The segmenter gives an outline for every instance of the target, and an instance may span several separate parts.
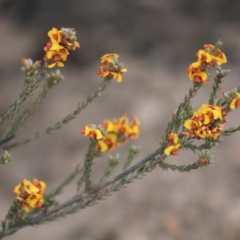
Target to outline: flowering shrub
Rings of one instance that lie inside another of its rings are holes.
[[[131,146],[125,159],[121,173],[111,178],[112,171],[120,162],[119,154],[108,156],[108,165],[99,181],[92,183],[91,171],[95,158],[116,151],[128,141],[133,141],[139,137],[140,131],[140,121],[136,116],[129,120],[128,115],[124,114],[120,117],[112,120],[106,119],[101,125],[90,124],[81,127],[80,133],[86,137],[86,141],[89,141],[89,146],[86,152],[82,167],[77,166],[74,172],[69,173],[67,178],[52,190],[46,188],[47,184],[42,180],[35,179],[31,181],[24,179],[14,187],[13,192],[16,196],[5,217],[2,221],[0,233],[0,239],[14,233],[27,226],[38,225],[46,222],[55,220],[76,212],[88,206],[112,192],[120,189],[125,185],[153,170],[158,166],[162,169],[184,172],[207,166],[212,163],[212,157],[208,150],[221,143],[223,136],[228,136],[240,129],[239,127],[226,129],[224,125],[227,121],[227,115],[240,106],[240,87],[224,92],[220,98],[216,98],[220,87],[229,70],[222,70],[220,66],[228,61],[225,55],[220,49],[223,44],[219,41],[214,45],[207,44],[197,52],[197,61],[191,64],[187,70],[189,79],[192,80],[192,85],[184,99],[179,105],[168,124],[165,133],[159,146],[155,151],[143,159],[133,163],[141,148],[137,146]],[[0,144],[3,154],[0,160],[1,165],[5,165],[13,161],[10,152],[14,148],[19,147],[39,138],[46,134],[52,133],[72,121],[95,99],[101,96],[106,87],[115,79],[118,83],[122,82],[124,74],[128,71],[119,60],[119,55],[115,53],[106,54],[101,57],[101,66],[97,73],[102,79],[99,88],[84,101],[78,104],[77,108],[61,120],[41,132],[37,132],[33,137],[25,139],[14,141],[16,132],[37,109],[54,86],[60,83],[63,77],[58,69],[54,71],[49,70],[59,67],[63,67],[71,51],[80,47],[75,30],[70,28],[64,28],[60,30],[53,28],[48,33],[49,40],[43,50],[45,54],[42,59],[34,62],[30,59],[22,58],[22,70],[25,74],[25,80],[19,98],[0,114],[0,124],[4,123],[7,119],[11,120],[4,134],[0,140]],[[188,165],[176,165],[167,163],[167,157],[180,155],[182,148],[199,153],[196,161]],[[199,91],[204,84],[210,83],[212,81],[212,89],[208,102],[204,102],[199,109],[194,110],[191,100]],[[77,192],[65,202],[59,203],[56,197],[70,184],[75,181]],[[26,107],[25,102],[39,86],[44,81],[44,87],[30,107]],[[211,81],[208,70],[211,66],[216,68],[216,77]]]

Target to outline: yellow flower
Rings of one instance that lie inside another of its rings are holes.
[[[94,139],[95,139],[99,140],[103,138],[102,132],[100,130],[87,125],[86,127],[85,125],[85,128],[81,130],[81,133],[85,135],[83,136],[89,136],[89,138]]]
[[[110,53],[112,54],[106,54],[101,57],[101,61],[102,63],[105,62],[114,63],[115,61],[113,60],[119,58],[119,55],[115,53]]]
[[[240,106],[240,94],[236,92],[235,94],[237,95],[231,100],[230,105],[229,104],[230,109],[233,109],[231,110],[235,109],[235,108]]]
[[[179,140],[178,134],[172,133],[170,134],[169,134],[168,138],[168,142],[172,143],[177,144]]]
[[[117,81],[118,82],[122,82],[122,76],[124,72],[127,72],[127,70],[128,69],[124,68],[122,69],[118,72],[111,72],[111,74],[113,75],[113,79],[114,77]]]
[[[217,65],[219,65],[223,64],[227,62],[227,59],[224,53],[218,49],[217,52],[216,56],[213,58],[213,61],[216,62]]]
[[[192,74],[192,80],[193,78],[195,82],[198,83],[203,83],[207,82],[208,75],[207,73],[202,71],[203,72],[197,72]]]
[[[27,193],[27,194],[36,193],[37,193],[39,189],[32,184],[29,180],[25,179],[15,187],[13,191],[18,195],[20,195],[24,192],[23,191]]]
[[[56,50],[51,51],[51,50],[47,52],[47,57],[48,59],[52,59],[58,61],[60,59],[62,61],[66,61],[68,53],[67,49],[63,48],[62,49]],[[57,59],[55,59],[56,57],[57,55]]]
[[[52,64],[48,65],[48,68],[59,67],[64,67],[64,64],[62,62],[58,61],[54,62]]]
[[[59,30],[55,28],[51,28],[53,29],[48,32],[48,35],[50,39],[47,43],[43,50],[47,53],[46,54],[43,59],[48,64],[48,68],[52,68],[56,66],[59,67],[63,67],[64,65],[62,61],[66,61],[67,57],[69,54],[68,50],[75,50],[75,49],[80,47],[80,43],[74,40],[78,39],[76,37],[76,31],[73,29],[66,28],[62,28],[62,30]]]
[[[193,126],[194,121],[190,119],[189,119],[184,122],[184,126],[186,129],[190,129],[194,127]]]
[[[101,64],[100,69],[97,73],[99,76],[105,78],[110,79],[115,78],[117,82],[121,82],[123,73],[127,72],[127,69],[123,67],[123,65],[122,64],[118,62],[118,59],[119,55],[115,54],[105,54],[105,55],[101,57],[101,61],[102,65]]]
[[[117,144],[118,138],[116,133],[109,133],[105,136],[104,136],[103,140],[98,141],[96,148],[98,151],[102,153],[107,151],[112,152],[117,146]]]
[[[45,190],[46,186],[46,184],[44,182],[40,181],[37,179],[33,179],[32,184],[38,188],[38,192],[39,194],[43,194]]]
[[[177,155],[178,153],[179,148],[180,150],[181,144],[179,142],[179,138],[178,134],[174,133],[170,133],[167,138],[167,147],[164,151],[164,154],[168,156],[168,155],[172,154],[170,155]]]
[[[224,127],[223,123],[227,122],[226,121],[223,116],[222,111],[223,111],[221,106],[213,105],[203,104],[201,108],[196,111],[193,115],[191,119],[187,119],[184,123],[184,127],[188,130],[182,133],[186,135],[193,137],[200,138],[212,138],[215,140],[218,138],[222,131]]]
[[[60,31],[55,28],[51,28],[53,29],[49,31],[48,34],[49,37],[52,43],[60,43],[61,39],[62,32],[60,29]]]
[[[120,146],[126,143],[128,139],[135,140],[139,135],[140,131],[139,124],[140,126],[140,122],[135,116],[132,120],[130,124],[129,123],[128,119],[127,114],[125,114],[116,120],[105,120],[102,125],[103,129],[105,130],[106,134],[102,139],[97,142],[97,144],[96,148],[99,153],[108,152],[106,151],[110,152],[113,151],[116,147]],[[81,130],[82,134],[86,134],[85,130]]]
[[[176,144],[178,145],[173,145],[169,146],[164,150],[164,154],[168,156],[171,155],[178,155],[178,152],[181,146],[181,144]]]
[[[191,80],[193,79],[193,74],[199,72],[201,72],[202,71],[200,67],[201,65],[201,61],[196,61],[198,62],[195,62],[189,65],[188,69],[187,70],[190,81]]]
[[[21,182],[21,183],[16,186],[13,191],[17,196],[17,200],[20,201],[23,208],[26,212],[30,212],[31,210],[31,208],[37,208],[41,207],[44,202],[44,198],[43,197],[46,186],[47,185],[43,182],[38,180],[39,179],[34,179],[31,183],[29,180],[25,179]]]
[[[203,104],[201,108],[201,112],[204,114],[209,113],[213,113],[209,115],[213,115],[214,120],[221,119],[221,120],[223,119],[222,112],[222,107],[220,106],[213,105]]]
[[[223,124],[219,124],[219,125],[212,129],[211,134],[212,134],[212,138],[215,140],[218,138],[224,128],[224,125]]]
[[[218,48],[210,44],[204,44],[204,49],[197,52],[197,56],[198,60],[190,65],[187,70],[188,74],[190,80],[194,80],[194,82],[199,83],[206,83],[208,79],[208,73],[207,71],[210,66],[220,65],[227,62],[227,60],[225,54]]]
[[[208,75],[206,71],[202,69],[201,65],[202,65],[201,59],[191,64],[190,65],[187,70],[188,74],[190,80],[194,80],[194,82],[199,83],[203,83],[207,82]],[[208,62],[208,59],[204,59],[207,60]]]
[[[203,50],[199,50],[197,53],[197,55],[198,59],[202,62],[210,63],[212,60],[212,56],[208,53]]]
[[[131,128],[131,130],[128,137],[131,139],[135,139],[139,137],[140,127],[139,128],[140,124],[140,120],[139,122],[138,118],[134,117],[132,120],[132,122],[130,126]]]
[[[64,47],[60,45],[56,42],[54,43],[52,43],[51,46],[48,51],[57,51],[63,49],[64,49]]]
[[[128,115],[127,114],[123,114],[119,119],[114,122],[116,124],[120,125],[124,124],[128,122]]]
[[[102,153],[108,151],[109,148],[108,147],[107,143],[105,141],[101,140],[97,142],[97,146],[96,147],[97,151]]]
[[[66,61],[67,57],[69,53],[67,49],[63,48],[62,48],[58,50],[51,50],[47,52],[46,57],[46,58],[49,63],[48,68],[52,68],[56,66],[61,67],[65,66],[64,65],[62,62],[62,61]]]
[[[212,61],[210,62],[210,66],[214,66],[215,64],[219,65],[223,64],[227,62],[227,59],[224,53],[219,49],[215,49],[215,47],[213,45],[209,44],[205,44],[204,46],[204,50],[212,55]]]
[[[74,43],[70,43],[68,42],[67,44],[67,48],[70,50],[75,50],[76,48],[80,48],[80,43],[76,41]]]
[[[102,125],[102,126],[106,132],[112,132],[114,128],[114,123],[110,120],[105,120]]]

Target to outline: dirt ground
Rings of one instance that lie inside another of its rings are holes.
[[[36,227],[28,227],[7,238],[9,239],[42,240],[51,238],[61,240],[172,240],[240,240],[240,164],[239,157],[240,153],[239,142],[240,132],[230,137],[225,137],[219,146],[210,151],[214,157],[214,163],[208,167],[188,173],[182,173],[163,171],[159,168],[122,190],[93,206],[55,222]],[[123,46],[117,50],[121,60],[128,70],[121,85],[113,81],[102,96],[93,102],[77,119],[58,131],[37,141],[12,151],[14,163],[0,168],[0,181],[2,182],[0,190],[0,219],[3,219],[14,197],[11,189],[24,178],[32,179],[36,177],[47,182],[47,191],[55,187],[60,180],[71,172],[77,164],[82,162],[88,141],[78,131],[88,123],[100,123],[106,118],[116,118],[125,113],[139,118],[141,122],[141,135],[133,144],[142,146],[142,151],[135,161],[139,161],[157,148],[172,113],[185,96],[191,84],[186,75],[187,62],[195,61],[195,52],[207,41],[196,46],[196,35],[184,45],[184,41],[173,43],[174,52],[163,40],[164,49],[160,43],[148,53],[134,53],[127,43],[122,42]],[[82,50],[84,56],[88,56],[84,48],[91,49],[86,41],[62,71],[65,78],[63,82],[55,88],[45,102],[31,118],[28,123],[17,132],[16,140],[31,136],[36,132],[52,125],[73,110],[79,101],[82,101],[97,88],[100,81],[96,73],[99,66],[98,58],[115,47],[114,39],[109,38],[109,49],[105,46],[92,51],[88,60],[80,56]],[[38,56],[37,51],[28,49],[42,48],[37,40],[39,34],[36,28],[26,35],[26,28],[22,32],[6,17],[0,17],[0,30],[1,34],[0,55],[0,107],[1,111],[17,98],[24,78],[20,70],[20,57]],[[222,91],[227,91],[239,85],[239,29],[236,33],[236,23],[220,29],[215,22],[215,36],[224,40],[225,44],[223,48],[229,58],[226,68],[233,70],[222,85]],[[184,164],[196,161],[197,156],[182,150],[178,157],[169,157],[168,162]],[[212,81],[203,87],[194,101],[195,108],[206,102]],[[97,180],[107,164],[107,155],[97,159],[93,174]],[[239,126],[239,111],[229,115],[227,127]],[[63,201],[73,194],[75,186],[71,185],[58,200]],[[182,28],[177,30],[176,36],[187,38],[190,30]],[[126,156],[126,151],[130,145],[127,145],[114,153],[120,152],[122,159]],[[185,46],[187,54],[180,61]],[[79,42],[86,31],[79,33]],[[181,15],[178,19],[186,19],[185,15]],[[144,7],[143,1],[136,1]],[[193,53],[188,52],[195,47]],[[4,132],[3,126],[0,133]]]

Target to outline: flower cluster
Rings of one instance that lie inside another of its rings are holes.
[[[128,139],[132,139],[133,140],[139,137],[139,128],[140,122],[135,116],[130,123],[126,114],[123,115],[123,116],[116,120],[110,121],[112,120],[105,120],[102,126],[103,131],[105,131],[105,135],[103,137],[101,130],[100,130],[93,125],[87,125],[84,129],[80,130],[80,132],[91,139],[97,139],[98,141],[96,147],[96,148],[99,153],[108,152],[106,151],[112,152],[115,148],[120,146],[126,143]]]
[[[17,200],[20,201],[23,208],[26,212],[30,212],[31,208],[39,208],[43,205],[44,201],[44,193],[46,186],[46,185],[44,182],[40,181],[37,179],[33,179],[33,181],[31,183],[29,180],[25,179],[15,187],[13,191],[17,196]]]
[[[57,28],[52,28],[48,33],[50,40],[46,45],[43,50],[47,53],[46,54],[43,59],[48,64],[48,68],[52,68],[56,66],[59,67],[63,67],[64,65],[63,61],[66,61],[69,54],[69,50],[75,50],[75,49],[80,47],[80,45],[78,41],[77,43],[76,33],[75,29],[69,28],[62,28],[61,30],[55,29]]]
[[[181,146],[181,143],[180,145],[178,134],[174,133],[172,133],[168,135],[167,142],[167,148],[165,148],[164,153],[164,154],[168,156],[171,155],[178,155],[178,152]]]
[[[126,143],[128,139],[134,140],[134,139],[138,138],[139,134],[139,127],[140,123],[138,119],[136,117],[132,118],[131,122],[129,123],[128,117],[125,113],[123,116],[116,120],[110,121],[112,120],[105,120],[102,126],[106,133],[106,134],[102,140],[98,141],[97,146],[97,150],[102,153],[107,151],[112,152],[115,148],[125,144]]]
[[[224,123],[226,122],[225,115],[226,117],[226,112],[223,110],[221,106],[203,104],[201,108],[196,111],[191,118],[185,121],[184,126],[187,130],[182,134],[186,135],[199,139],[203,139],[207,138],[215,140],[218,139],[218,138],[222,131],[224,127]]]
[[[197,53],[197,61],[192,63],[188,68],[187,70],[188,74],[190,80],[192,80],[196,83],[204,83],[208,81],[208,67],[212,67],[216,65],[220,65],[226,63],[227,59],[224,53],[216,46],[214,47],[213,45],[209,44],[205,44],[203,50],[199,50]]]
[[[127,69],[123,67],[123,64],[118,62],[118,59],[119,55],[117,54],[105,54],[105,55],[101,57],[101,61],[102,65],[101,65],[100,69],[97,74],[100,76],[104,78],[110,79],[115,78],[117,82],[121,82],[122,80],[122,76],[124,72],[127,72]]]

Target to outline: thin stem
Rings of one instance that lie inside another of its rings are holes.
[[[48,217],[76,203],[82,202],[86,199],[91,198],[95,195],[98,194],[99,191],[103,190],[107,187],[112,185],[117,182],[123,179],[129,175],[132,174],[139,169],[139,172],[136,173],[136,175],[132,175],[127,181],[122,181],[122,182],[121,186],[126,184],[132,181],[132,179],[137,177],[138,175],[143,174],[144,174],[144,171],[140,171],[141,167],[145,167],[146,163],[150,162],[154,160],[156,156],[158,156],[160,152],[160,149],[157,149],[157,150],[131,167],[119,174],[111,180],[105,182],[97,185],[97,186],[90,190],[84,193],[77,195],[71,199],[62,204],[57,206],[50,210],[46,213],[42,213],[34,217],[27,219],[26,220],[26,225],[18,226],[10,229],[4,230],[0,233],[0,238],[2,238],[15,232],[27,226],[31,225],[35,225],[41,223]],[[153,163],[147,171],[149,172],[149,171],[153,170],[157,163],[164,160],[166,156],[162,155],[161,155],[158,160]]]
[[[97,140],[93,139],[94,140],[90,140],[90,144],[87,152],[85,158],[84,162],[83,177],[85,184],[85,192],[89,190],[90,190],[91,186],[92,186],[91,179],[91,170],[96,153],[96,148]]]
[[[52,127],[48,127],[45,131],[41,132],[36,132],[34,136],[31,138],[24,139],[19,141],[19,142],[12,143],[11,145],[7,145],[2,148],[5,150],[9,150],[13,148],[20,147],[18,146],[24,145],[30,142],[31,141],[37,140],[42,136],[46,134],[51,134],[52,132],[61,128],[72,120],[76,118],[93,100],[100,96],[107,86],[110,84],[111,80],[107,79],[105,79],[100,85],[99,87],[92,95],[88,96],[86,100],[81,103],[79,103],[77,107],[72,113],[68,115],[60,121],[55,123]]]
[[[23,104],[30,95],[31,97],[32,92],[38,87],[40,82],[45,78],[46,74],[46,70],[43,70],[39,75],[39,77],[35,80],[37,81],[32,81],[27,85],[26,86],[19,95],[19,98],[12,104],[3,112],[0,115],[0,125],[10,116],[18,109],[20,109]]]
[[[8,136],[16,132],[18,128],[24,124],[28,119],[42,103],[47,96],[49,92],[49,88],[48,88],[47,84],[46,84],[43,89],[43,90],[38,96],[31,107],[27,109],[26,109],[17,117],[16,118],[11,124],[8,131],[5,135],[6,136]]]

